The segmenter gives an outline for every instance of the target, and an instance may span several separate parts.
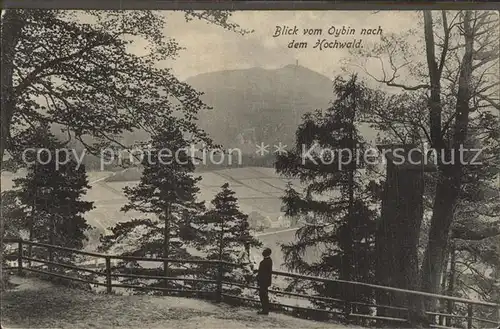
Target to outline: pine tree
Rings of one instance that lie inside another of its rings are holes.
[[[33,150],[37,149],[38,157],[34,152],[25,154],[28,165],[28,174],[22,178],[15,179],[14,193],[19,206],[18,216],[22,218],[22,229],[27,230],[29,240],[78,249],[82,248],[87,238],[85,232],[90,229],[83,214],[93,208],[93,202],[84,201],[81,199],[89,188],[87,175],[83,164],[79,164],[64,151],[65,143],[60,142],[50,133],[44,124],[29,133],[32,133],[23,139]],[[74,255],[60,251],[49,253],[49,259],[58,258],[59,262],[73,259]],[[28,253],[31,257],[31,247]]]
[[[0,210],[5,221],[2,230],[2,238],[22,238],[22,231],[25,225],[25,214],[17,197],[16,191],[12,190],[6,190],[1,192],[1,197]]]
[[[235,193],[229,188],[229,184],[225,183],[221,188],[221,190],[214,198],[211,202],[213,208],[207,211],[200,226],[203,232],[203,244],[201,248],[206,254],[206,259],[233,263],[243,265],[240,267],[222,266],[222,277],[224,281],[244,283],[241,281],[248,281],[252,275],[251,269],[245,263],[250,260],[250,248],[261,247],[261,243],[250,234],[250,227],[247,215],[240,211],[238,205],[238,200],[235,196]],[[212,279],[217,279],[217,268],[212,267],[206,269],[207,276]],[[231,294],[240,294],[242,289],[230,289]]]
[[[143,172],[139,184],[133,187],[126,187],[124,191],[130,202],[121,209],[125,212],[134,211],[139,213],[143,216],[127,222],[119,223],[111,229],[112,234],[105,236],[101,239],[101,250],[109,250],[114,247],[122,246],[124,250],[123,255],[177,259],[192,258],[186,247],[196,239],[196,229],[192,224],[194,217],[198,216],[205,210],[203,202],[197,202],[196,197],[199,189],[196,185],[201,178],[192,176],[195,168],[188,151],[188,142],[183,137],[182,131],[169,121],[159,127],[157,134],[152,137],[151,148],[144,150],[145,154],[142,160]],[[190,270],[183,271],[179,268],[169,268],[169,264],[165,261],[162,269],[146,269],[135,262],[119,264],[123,271],[129,266],[133,268],[128,270],[142,274],[149,273],[155,275],[173,276]],[[151,284],[155,286],[160,285],[164,287],[176,286],[176,282],[167,282]]]
[[[364,183],[358,178],[368,166],[363,161],[363,157],[356,158],[357,149],[362,152],[365,146],[356,128],[357,112],[367,106],[369,100],[363,85],[353,76],[347,81],[340,78],[335,79],[335,92],[337,99],[327,111],[306,114],[302,123],[297,130],[295,147],[285,155],[280,155],[275,163],[278,173],[288,178],[298,178],[306,186],[303,192],[297,191],[290,184],[283,199],[286,216],[308,218],[308,222],[299,229],[296,234],[297,241],[282,246],[286,266],[290,269],[306,274],[338,278],[343,280],[372,282],[375,222],[375,212],[369,208]],[[354,289],[345,285],[322,283],[311,287],[322,296],[352,300],[371,299],[370,292],[358,288]],[[307,263],[304,258],[307,249],[320,247],[323,251],[319,260]],[[313,301],[313,303],[323,308],[331,308],[333,304]],[[368,312],[365,308],[357,312]],[[349,151],[352,157],[349,161]]]

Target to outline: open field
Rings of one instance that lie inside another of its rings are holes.
[[[259,236],[264,245],[273,249],[273,258],[275,262],[276,269],[280,268],[283,260],[280,250],[280,244],[289,242],[294,240],[295,231],[287,231],[289,225],[283,218],[281,198],[288,182],[292,183],[297,189],[301,189],[299,180],[287,180],[278,176],[273,168],[255,167],[245,167],[209,171],[198,173],[201,177],[199,199],[205,201],[208,205],[210,201],[225,183],[229,183],[238,198],[241,211],[247,214],[254,212],[269,218],[272,226],[270,231],[286,231],[279,233],[270,235],[266,234]],[[119,222],[127,221],[140,214],[134,212],[124,213],[120,211],[121,207],[126,204],[127,199],[123,192],[123,187],[136,185],[141,173],[137,170],[133,168],[117,173],[107,172],[88,172],[89,182],[92,187],[87,193],[84,199],[94,202],[95,209],[86,214],[87,222],[96,228],[102,233]],[[2,190],[11,189],[13,185],[13,180],[15,176],[9,173],[2,173],[2,180],[1,184]],[[256,259],[260,259],[260,251],[256,250],[253,253]]]
[[[200,191],[199,199],[208,202],[213,198],[223,184],[228,183],[235,192],[240,201],[240,209],[246,213],[257,212],[274,220],[282,215],[280,198],[286,185],[286,181],[278,177],[271,168],[250,168],[228,169],[201,173]],[[119,222],[126,221],[136,214],[123,214],[119,209],[128,201],[122,191],[124,187],[137,185],[139,176],[131,169],[123,173],[115,174],[108,172],[88,172],[89,182],[92,187],[87,193],[84,199],[95,202],[95,209],[87,213],[87,219],[90,224],[99,228],[109,227]],[[18,176],[7,173],[2,173],[1,190],[7,190],[13,188],[13,179]]]

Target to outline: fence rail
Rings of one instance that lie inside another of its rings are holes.
[[[257,303],[255,299],[227,293],[223,288],[233,286],[245,289],[259,289],[247,283],[245,284],[224,280],[222,273],[225,267],[240,267],[242,265],[220,261],[197,259],[177,259],[111,255],[100,253],[84,251],[42,243],[13,239],[5,239],[3,243],[17,244],[17,267],[9,267],[22,275],[26,272],[32,272],[67,280],[106,287],[106,293],[112,293],[114,288],[121,288],[160,291],[164,293],[178,293],[202,295],[207,295],[219,302],[225,298],[238,300],[245,303]],[[500,324],[500,304],[456,297],[409,290],[366,283],[326,278],[279,271],[273,271],[274,276],[304,281],[341,284],[356,287],[370,288],[376,291],[383,291],[423,297],[463,304],[467,306],[467,315],[445,313],[439,312],[425,312],[429,317],[440,318],[439,325],[435,323],[431,327],[438,328],[454,328],[442,325],[444,319],[461,319],[466,321],[468,329],[474,328],[473,323],[493,325],[497,328]],[[168,264],[186,264],[209,265],[217,271],[217,279],[192,278],[162,275],[149,275],[113,272],[111,260],[153,262]],[[285,310],[292,310],[296,312],[312,312],[336,316],[342,315],[349,319],[362,319],[396,323],[403,323],[408,322],[408,318],[356,313],[350,308],[348,314],[343,311],[319,309],[281,303],[270,303],[275,307]],[[383,305],[352,300],[348,301],[341,299],[280,290],[270,289],[271,294],[278,296],[301,298],[310,301],[320,301],[332,305],[337,305],[341,309],[346,303],[352,306],[361,306],[373,308],[378,312],[383,309],[389,309],[407,312],[408,308],[390,305]],[[101,271],[78,266],[73,264],[66,264],[53,261],[52,251],[64,251],[76,255],[86,256],[104,260],[105,265]],[[181,281],[197,283],[214,284],[216,289],[211,291],[198,289],[184,289],[168,288],[167,282]],[[159,280],[165,283],[164,287],[143,286],[132,284],[116,283],[111,279],[119,277],[133,279]],[[76,277],[54,272],[55,267],[84,272],[88,274],[104,278],[104,282],[96,281],[81,277]],[[49,260],[36,258],[25,255],[24,246],[45,248],[49,253]],[[474,315],[474,307],[481,307],[490,309],[497,314],[496,320],[481,318]],[[46,265],[49,270],[43,269],[39,266],[31,266],[32,262]],[[24,262],[28,262],[29,266],[25,266]],[[450,321],[446,320],[447,326]]]

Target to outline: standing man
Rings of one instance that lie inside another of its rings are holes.
[[[264,258],[260,263],[259,266],[257,278],[259,289],[259,296],[262,308],[262,310],[258,312],[258,314],[269,315],[269,299],[268,290],[271,285],[272,275],[272,267],[273,263],[270,257],[271,253],[271,249],[265,248],[262,254]]]

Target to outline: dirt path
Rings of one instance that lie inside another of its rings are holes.
[[[6,292],[2,297],[2,328],[8,329],[15,328],[73,328],[77,329],[98,328],[122,328],[126,329],[139,328],[144,329],[148,328],[159,329],[177,328],[186,329],[213,329],[225,328],[230,329],[293,328],[316,329],[330,329],[355,328],[340,325],[303,320],[280,314],[272,314],[266,317],[257,315],[253,309],[231,307],[225,304],[217,305],[207,302],[194,299],[170,297],[132,296],[104,295],[57,286],[40,280],[12,277],[14,283],[18,285],[15,289]]]

